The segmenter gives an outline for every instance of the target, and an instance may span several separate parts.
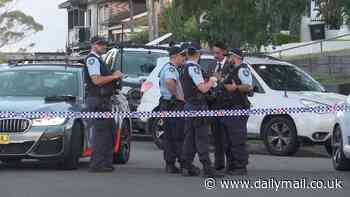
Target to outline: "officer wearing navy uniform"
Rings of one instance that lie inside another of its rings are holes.
[[[193,161],[196,154],[198,152],[199,159],[203,166],[203,175],[206,177],[221,177],[222,175],[217,172],[212,165],[211,159],[209,157],[209,124],[205,117],[189,117],[185,119],[185,136],[182,155],[183,163],[182,176],[198,176],[200,172],[199,168],[193,165]],[[216,81],[213,77],[207,82],[204,81],[200,65],[198,64],[200,57],[199,49],[194,47],[188,47],[187,52],[188,60],[181,76],[181,79],[184,90],[185,104],[184,111],[197,111],[208,110],[208,106],[204,94],[208,92],[211,88],[215,86]]]
[[[101,55],[105,53],[107,48],[107,41],[100,37],[96,36],[91,39],[91,51],[86,58],[85,61],[86,66],[84,68],[87,85],[86,89],[87,105],[88,112],[112,112],[111,97],[116,89],[115,84],[116,81],[121,80],[122,76],[121,72],[117,71],[113,73],[107,68],[101,57]],[[90,164],[90,172],[110,172],[114,170],[113,163],[113,152],[114,140],[113,126],[114,122],[113,119],[107,119],[100,118],[96,119],[91,119],[90,121],[92,128],[91,143],[92,141],[92,154]]]
[[[186,56],[185,50],[179,47],[172,47],[169,52],[170,60],[162,69],[159,76],[161,81],[159,82],[161,95],[160,102],[160,111],[182,111],[184,104],[184,98],[182,86],[180,80],[180,76],[179,69],[184,65]],[[183,132],[184,128],[183,119],[181,118],[167,118],[163,118],[164,122],[164,159],[166,163],[165,171],[168,173],[180,173],[180,168],[176,166],[176,159],[181,165],[181,154],[184,136]]]
[[[250,103],[247,96],[252,96],[253,93],[252,76],[248,66],[242,62],[243,58],[241,50],[237,49],[233,49],[228,53],[231,66],[224,68],[226,73],[223,77],[224,88],[223,101],[223,106],[225,110],[246,110],[250,108]],[[221,122],[226,132],[227,147],[229,151],[228,162],[226,169],[227,174],[232,175],[243,175],[247,174],[248,154],[246,147],[247,135],[247,126],[248,116],[232,116],[230,117],[222,117]]]

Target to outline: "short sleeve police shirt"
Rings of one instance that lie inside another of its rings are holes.
[[[100,69],[100,65],[101,66],[99,61],[98,58],[94,57],[89,57],[86,61],[87,68],[90,76],[99,75],[101,75]]]
[[[161,71],[160,74],[160,89],[161,95],[163,98],[168,100],[171,99],[172,95],[170,91],[168,89],[165,83],[165,81],[170,79],[175,81],[177,86],[177,94],[179,97],[183,97],[183,91],[180,80],[180,75],[176,67],[175,67],[169,63],[167,63]]]
[[[252,86],[253,81],[251,72],[248,67],[243,67],[238,70],[238,78],[242,81],[240,82],[244,85],[248,85]],[[234,80],[234,76],[231,74],[229,74],[229,75],[224,81],[225,84],[232,84],[232,80]]]
[[[200,66],[193,65],[188,67],[188,71],[189,75],[196,86],[197,86],[202,83],[204,83],[204,80],[202,72],[200,68],[198,67]]]
[[[238,72],[238,76],[242,83],[242,84],[251,86],[253,85],[253,81],[251,71],[250,72],[249,68],[243,67],[244,68],[240,68]]]

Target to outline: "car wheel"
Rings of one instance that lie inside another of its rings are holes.
[[[332,146],[331,139],[328,139],[325,143],[324,145],[327,152],[331,157],[332,154]]]
[[[119,151],[118,153],[114,153],[114,158],[113,163],[116,164],[127,164],[130,158],[131,144],[131,129],[130,124],[126,121],[124,121],[122,127],[122,132],[123,136],[122,137],[120,146]]]
[[[163,125],[163,120],[159,118],[154,118],[150,120],[150,130],[152,133],[153,140],[155,144],[159,149],[163,149],[164,142],[163,141],[164,130]]]
[[[67,156],[64,159],[62,165],[62,169],[67,170],[72,170],[77,169],[79,165],[79,161],[82,153],[83,145],[83,128],[81,124],[77,123],[73,126],[73,127],[71,139],[70,144],[70,149]]]
[[[263,138],[265,146],[270,154],[280,156],[289,156],[295,154],[299,148],[299,143],[297,137],[297,132],[294,124],[292,120],[286,117],[274,117],[269,120],[263,125]]]
[[[333,162],[334,169],[341,171],[348,170],[350,170],[350,160],[345,157],[343,150],[342,129],[341,131],[341,129],[338,125],[335,129],[331,139],[333,140],[331,141],[332,147],[332,164]]]

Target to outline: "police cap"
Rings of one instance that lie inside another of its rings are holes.
[[[237,56],[241,58],[243,57],[243,53],[242,50],[236,48],[234,49],[229,50],[227,54],[226,55],[228,56],[233,55]]]
[[[91,44],[106,45],[108,44],[108,41],[104,38],[99,36],[95,36],[91,38]]]
[[[185,55],[186,53],[185,49],[184,49],[180,47],[174,46],[175,47],[171,47],[169,50],[169,56],[178,55]]]

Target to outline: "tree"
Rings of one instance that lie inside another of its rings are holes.
[[[26,37],[43,30],[43,26],[35,21],[34,18],[20,11],[13,8],[16,0],[0,0],[0,48],[5,47],[3,46],[14,44],[21,41]]]
[[[301,18],[306,9],[307,4],[307,0],[295,0],[291,1],[279,0],[205,0],[198,1],[178,0],[173,0],[172,8],[167,13],[166,18],[167,22],[162,23],[168,30],[174,34],[176,40],[199,40],[203,42],[210,42],[214,40],[220,40],[225,42],[231,47],[241,47],[244,45],[249,45],[256,49],[263,45],[269,44],[273,40],[271,36],[283,30],[289,30],[293,37],[299,37],[300,25]],[[205,15],[205,22],[200,20],[203,15]]]
[[[220,40],[226,43],[230,47],[240,47],[246,44],[255,44],[257,39],[257,35],[261,28],[259,26],[256,9],[256,0],[247,0],[243,1],[237,0],[221,0],[219,1],[211,1],[206,17],[207,21],[203,26],[203,36],[206,41],[210,43],[211,41]]]
[[[317,2],[319,14],[323,19],[330,29],[340,29],[340,26],[343,24],[344,20],[345,9],[344,4],[345,6],[345,1],[341,0],[318,0]]]

